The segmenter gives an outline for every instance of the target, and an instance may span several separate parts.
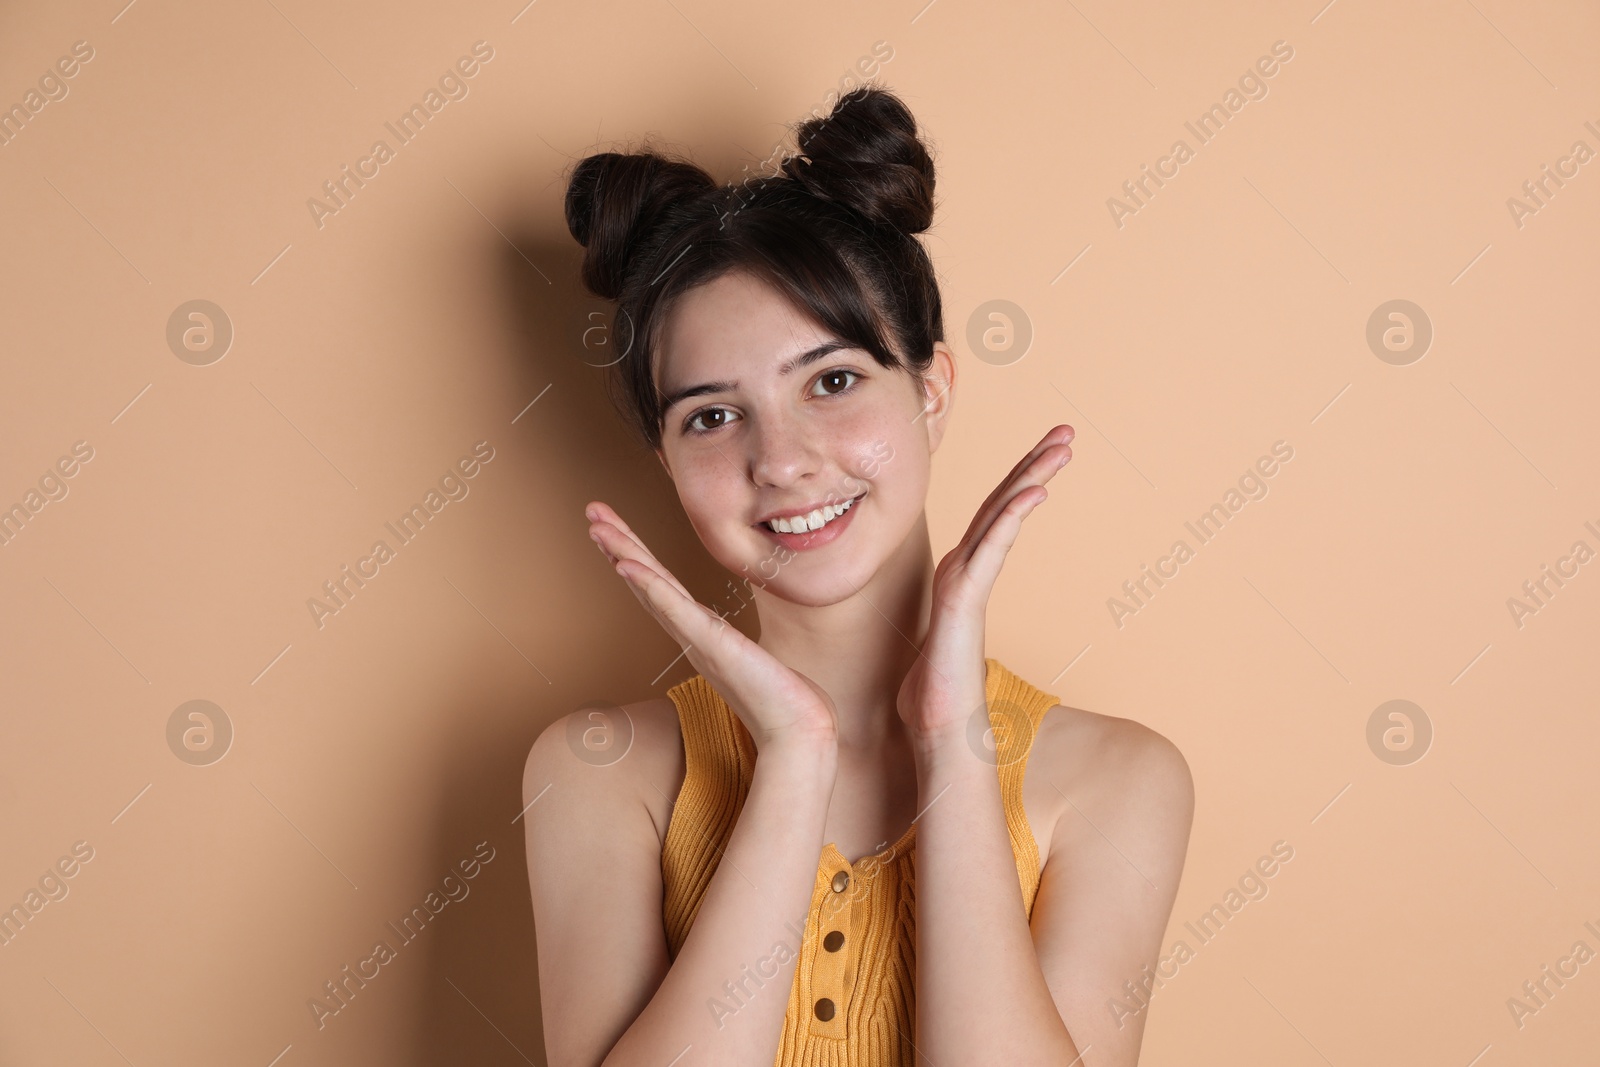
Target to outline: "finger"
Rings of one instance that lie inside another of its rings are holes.
[[[1007,490],[1048,452],[1058,445],[1067,445],[1074,439],[1075,432],[1069,424],[1060,424],[1047,432],[1037,445],[1022,458],[1000,482],[979,507],[973,523],[968,530],[969,535],[976,531],[981,538],[981,531],[1012,495]]]
[[[600,519],[591,526],[591,531],[601,538],[603,548],[616,558],[637,558],[649,566],[671,584],[685,597],[692,600],[692,596],[676,577],[654,554],[643,541],[614,510],[597,501],[595,507]]]
[[[659,561],[642,540],[614,510],[602,502],[594,501],[586,510],[586,514],[593,514],[597,517],[592,520],[590,530],[613,563],[620,558],[636,558],[650,567],[676,588],[686,598],[693,599],[681,582]]]
[[[1041,486],[1052,478],[1072,456],[1070,445],[1063,441],[1049,442],[1051,431],[1041,448],[1036,449],[1001,483],[980,508],[957,547],[960,559],[969,560],[973,552],[997,519],[1019,494],[1034,486]]]
[[[692,626],[695,616],[704,619],[708,609],[681,594],[657,572],[639,560],[630,558],[617,560],[614,568],[646,609],[680,645],[690,643],[687,627]]]
[[[718,658],[722,646],[717,642],[727,640],[729,634],[739,634],[724,619],[709,608],[682,594],[656,572],[636,560],[618,560],[616,570],[625,579],[644,605],[703,674],[707,668],[706,657]]]
[[[596,500],[585,511],[595,516],[590,530],[602,541],[601,547],[637,599],[682,650],[696,671],[708,677],[721,677],[740,666],[737,645],[754,643],[726,621],[726,617],[696,600],[618,516],[614,510]]]
[[[965,569],[973,588],[979,591],[986,602],[1011,547],[1015,544],[1023,522],[1048,495],[1048,490],[1041,485],[1027,487],[1015,495],[996,517],[985,534],[974,547]]]
[[[1068,424],[1060,424],[1051,428],[1027,454],[1021,458],[1001,481],[996,490],[985,503],[989,503],[1007,484],[1013,481],[1033,464],[1045,452],[1057,444],[1069,444],[1075,437],[1075,430]]]
[[[614,510],[597,500],[586,511],[598,516],[591,529],[619,575],[623,577],[641,604],[681,648],[722,648],[718,641],[727,641],[729,632],[737,634],[718,613],[697,601],[665,566],[661,564]],[[707,665],[691,650],[689,659],[703,674]]]
[[[665,568],[638,548],[637,544],[606,523],[596,523],[592,529],[595,542],[614,569],[623,561],[627,561],[667,582],[683,596],[689,596]],[[642,592],[643,580],[641,575],[636,582],[636,593]],[[619,570],[618,574],[626,578],[627,574]]]

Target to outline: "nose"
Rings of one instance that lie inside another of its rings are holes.
[[[761,418],[755,427],[756,432],[750,435],[749,472],[752,483],[758,487],[786,487],[799,483],[819,470],[820,457],[814,436],[803,423],[783,416]]]

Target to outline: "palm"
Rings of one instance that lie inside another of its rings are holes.
[[[987,602],[1005,558],[1020,531],[1021,523],[1047,495],[1044,485],[1071,457],[1072,427],[1055,426],[1007,475],[981,506],[960,542],[940,562],[934,573],[929,630],[918,657],[904,679],[897,698],[899,714],[917,738],[943,738],[960,729],[984,700],[984,633]]]
[[[688,659],[741,718],[760,751],[769,741],[794,739],[809,742],[830,740],[836,732],[836,710],[830,696],[807,677],[788,667],[693,597],[609,506],[594,501],[587,510],[593,538],[643,606],[684,650]]]

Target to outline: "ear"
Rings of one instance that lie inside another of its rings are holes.
[[[924,410],[923,420],[928,437],[930,455],[937,450],[944,434],[953,404],[957,373],[954,353],[947,344],[941,341],[934,344],[932,361],[925,375],[923,398]]]

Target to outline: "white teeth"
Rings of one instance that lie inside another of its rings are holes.
[[[827,505],[822,508],[814,510],[807,515],[803,514],[787,518],[780,517],[769,521],[767,525],[778,533],[802,533],[814,531],[843,514],[854,504],[853,498],[838,505]]]

